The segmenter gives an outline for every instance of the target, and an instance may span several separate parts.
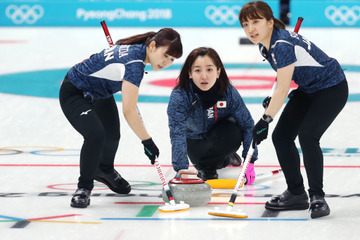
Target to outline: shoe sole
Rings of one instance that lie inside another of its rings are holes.
[[[330,214],[330,210],[326,211],[325,211],[314,213],[312,211],[311,216],[312,220],[313,219],[322,217],[327,216]]]
[[[97,175],[94,179],[97,181],[104,183],[109,189],[116,193],[121,194],[126,194],[130,193],[131,189],[131,187],[132,186],[128,185],[129,186],[126,190],[120,191],[114,188],[104,179],[98,176]]]
[[[279,211],[296,210],[307,210],[309,208],[309,204],[303,204],[301,205],[297,205],[285,206],[281,207],[271,206],[265,205],[265,208],[268,210]]]
[[[236,166],[234,167],[241,166],[242,162],[240,156],[236,154],[235,158],[237,159],[237,163],[230,164],[230,166]]]
[[[71,202],[70,206],[74,208],[87,208],[90,204],[90,199],[89,199],[86,204],[78,204]]]

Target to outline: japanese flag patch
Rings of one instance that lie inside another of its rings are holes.
[[[275,64],[276,66],[277,64],[277,63],[274,53],[271,54],[273,60]]]
[[[227,102],[225,101],[218,101],[216,105],[218,109],[219,108],[226,108],[227,106]]]

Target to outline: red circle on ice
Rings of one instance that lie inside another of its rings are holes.
[[[236,89],[245,89],[249,90],[264,89],[271,89],[276,78],[275,77],[265,76],[229,76],[229,78]],[[151,86],[152,85],[172,88],[176,86],[177,79],[175,78],[170,78],[168,79],[162,79],[150,81]],[[293,82],[292,81],[291,88],[295,88],[297,85]]]

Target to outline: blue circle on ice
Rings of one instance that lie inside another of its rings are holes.
[[[0,92],[3,93],[21,95],[39,97],[58,98],[61,83],[69,69],[53,69],[51,70],[45,70],[25,72],[16,73],[0,75]],[[226,69],[260,69],[270,69],[269,64],[260,64],[256,65],[252,64],[225,64]],[[141,102],[164,103],[168,103],[169,99],[169,96],[144,95],[140,95],[138,101]],[[264,96],[260,97],[243,97],[245,103],[262,103]],[[360,66],[352,65],[343,66],[346,72],[360,72]],[[349,95],[348,101],[360,101],[360,93],[353,93]],[[179,70],[182,66],[178,64],[174,64],[164,70]],[[115,98],[117,101],[121,101],[121,95],[116,93]],[[145,68],[147,72],[152,70]]]

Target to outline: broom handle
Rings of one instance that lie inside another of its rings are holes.
[[[114,44],[108,29],[105,21],[101,21],[101,25],[103,29],[105,35],[110,47],[112,47]]]
[[[165,177],[163,173],[160,165],[156,157],[155,162],[155,166],[159,175],[161,181],[166,194],[169,201],[171,205],[175,206],[175,201],[172,194],[170,189],[166,181]]]
[[[251,148],[248,152],[245,161],[244,161],[242,170],[237,180],[236,184],[234,188],[230,199],[228,205],[232,207],[234,205],[238,192],[244,185],[245,184],[246,172],[255,149],[253,148],[252,147],[252,143],[250,144]]]

